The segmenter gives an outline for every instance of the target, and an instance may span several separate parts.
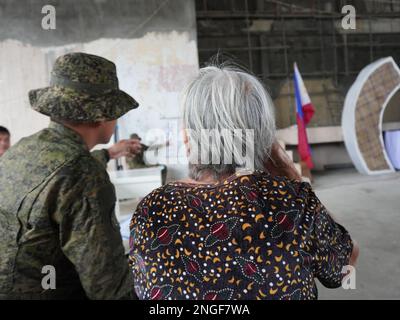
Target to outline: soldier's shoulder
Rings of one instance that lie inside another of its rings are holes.
[[[70,158],[78,155],[82,152],[82,148],[78,145],[67,143],[57,136],[47,128],[42,130],[41,130],[36,133],[21,139],[7,151],[9,155],[19,159],[30,158],[44,158],[42,159],[51,161],[56,158],[62,161],[65,158]]]
[[[96,159],[92,158],[90,156],[82,155],[64,164],[53,176],[50,184],[61,187],[64,191],[66,197],[71,197],[73,194],[77,202],[84,197],[97,197],[97,193],[112,193],[113,186],[105,169],[101,167]]]
[[[108,181],[109,177],[107,172],[100,162],[91,156],[89,152],[87,153],[79,154],[64,165],[60,170],[60,174],[65,175],[65,174],[79,178],[82,180],[95,180]]]

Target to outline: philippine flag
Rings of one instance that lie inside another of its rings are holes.
[[[311,150],[308,142],[306,128],[307,125],[310,121],[315,111],[314,107],[311,102],[310,98],[306,89],[302,78],[299,71],[296,62],[294,65],[294,84],[296,107],[296,115],[298,130],[298,150],[301,160],[301,161],[305,162],[308,168],[312,169],[314,166],[311,155]]]

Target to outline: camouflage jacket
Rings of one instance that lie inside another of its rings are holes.
[[[130,298],[133,286],[132,275],[128,268],[118,224],[114,213],[115,199],[115,190],[109,179],[105,166],[107,160],[105,151],[96,151],[95,157],[90,153],[81,137],[73,131],[59,124],[52,122],[49,127],[29,137],[23,139],[0,158],[0,299],[59,299],[72,298],[109,299]],[[42,282],[47,273],[42,273],[45,265],[54,266],[56,274],[56,289],[43,289]]]

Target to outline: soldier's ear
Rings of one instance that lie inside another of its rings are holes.
[[[97,121],[95,122],[89,123],[90,126],[94,128],[98,128],[102,126],[103,123],[104,125],[105,121]]]
[[[106,121],[98,121],[94,122],[82,123],[77,124],[77,126],[90,128],[91,129],[97,129],[101,127],[105,122]]]
[[[93,127],[95,128],[100,126],[101,124],[101,122],[82,122],[66,120],[57,121],[52,119],[52,121],[54,121],[70,127],[76,127],[74,128],[81,127]]]

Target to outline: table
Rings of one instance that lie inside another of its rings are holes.
[[[114,184],[117,198],[115,210],[116,215],[121,227],[121,233],[126,253],[129,249],[128,245],[129,235],[129,221],[135,208],[133,206],[129,211],[121,210],[121,201],[123,200],[134,199],[139,200],[144,197],[152,191],[162,185],[162,177],[161,172],[164,166],[156,166],[147,168],[129,170],[115,171],[109,171],[110,181]]]

